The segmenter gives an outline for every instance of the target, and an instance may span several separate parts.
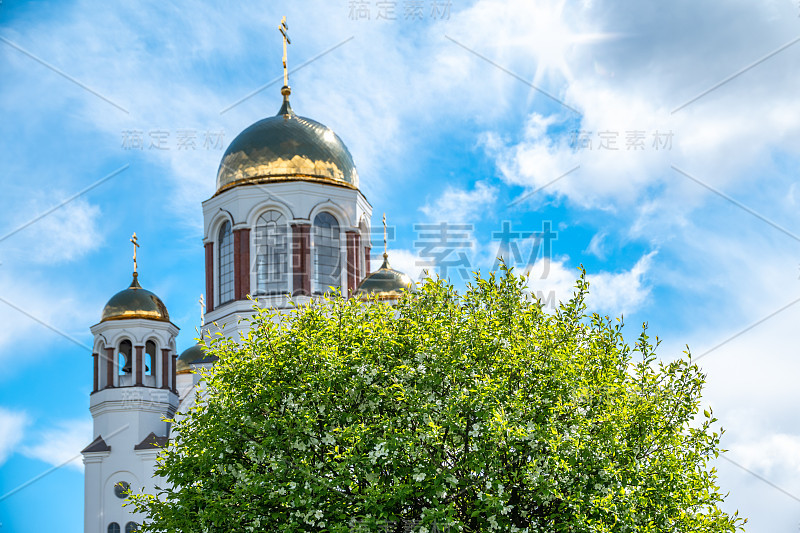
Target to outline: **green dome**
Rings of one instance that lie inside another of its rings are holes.
[[[359,285],[355,294],[365,300],[375,296],[379,299],[399,299],[403,292],[408,291],[414,291],[414,284],[411,278],[406,274],[391,268],[388,261],[388,254],[384,253],[384,261],[381,267],[367,276]]]
[[[284,95],[284,103],[277,115],[258,121],[243,131],[233,140],[222,157],[217,176],[217,193],[239,185],[280,181],[314,181],[354,188],[358,188],[358,175],[350,153],[340,138],[329,128],[311,119],[296,115],[289,104],[287,91]]]
[[[153,293],[142,288],[138,282],[138,274],[134,273],[131,285],[126,289],[115,294],[108,302],[103,309],[101,321],[142,318],[169,322],[169,317],[166,307],[160,298]]]

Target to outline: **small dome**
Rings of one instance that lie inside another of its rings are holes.
[[[142,288],[138,282],[138,274],[134,273],[131,285],[126,289],[115,294],[104,307],[102,314],[101,322],[112,320],[141,318],[169,322],[169,315],[166,307],[160,298],[153,293]]]
[[[414,284],[409,276],[399,271],[392,269],[388,261],[388,254],[384,253],[384,261],[381,267],[367,276],[359,285],[355,294],[363,299],[367,299],[377,296],[378,299],[399,299],[404,291],[414,291]]]
[[[295,115],[288,101],[288,88],[285,88],[283,105],[277,115],[258,121],[240,133],[232,142],[223,155],[217,175],[217,192],[244,184],[297,180],[323,182],[353,188],[358,188],[358,175],[350,153],[340,138],[329,128],[313,120]]]
[[[191,371],[191,363],[207,363],[217,361],[218,357],[213,355],[207,356],[204,348],[199,344],[195,344],[195,345],[183,351],[177,360],[176,373],[187,373]]]

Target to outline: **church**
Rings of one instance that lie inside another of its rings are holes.
[[[414,286],[410,277],[390,267],[384,241],[383,265],[370,274],[372,206],[359,189],[359,176],[348,148],[332,130],[314,120],[297,115],[291,107],[286,59],[287,29],[284,18],[280,27],[284,42],[282,102],[276,115],[259,120],[240,133],[225,150],[217,173],[215,195],[203,202],[206,312],[200,335],[221,334],[236,339],[246,332],[247,322],[238,319],[253,313],[253,303],[287,312],[335,289],[347,297],[375,298],[392,303]],[[136,257],[137,238],[134,233],[134,272],[130,286],[111,297],[93,327],[92,390],[89,401],[93,424],[92,440],[82,451],[85,466],[84,531],[88,533],[131,533],[145,517],[124,506],[128,491],[155,493],[154,469],[159,450],[173,438],[168,420],[180,416],[194,401],[201,377],[196,370],[213,366],[215,357],[206,355],[199,343],[178,355],[175,342],[180,329],[171,322],[165,302],[141,285]]]

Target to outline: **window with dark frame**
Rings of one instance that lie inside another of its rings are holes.
[[[220,229],[218,237],[219,260],[218,261],[219,283],[219,301],[220,305],[227,303],[234,299],[234,270],[233,241],[230,222],[226,221]]]
[[[311,291],[315,294],[322,294],[330,291],[330,287],[339,288],[341,284],[341,264],[340,233],[338,221],[329,213],[321,212],[315,218],[313,224],[313,254],[314,272],[313,277],[314,285]]]
[[[257,221],[255,236],[256,258],[255,268],[256,280],[256,296],[283,294],[290,292],[288,271],[289,265],[289,236],[288,225],[284,216],[276,211],[272,210],[261,215]]]

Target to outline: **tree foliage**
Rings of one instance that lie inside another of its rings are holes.
[[[220,532],[241,531],[403,531],[415,524],[414,531],[703,532],[736,531],[745,521],[718,508],[723,498],[709,462],[719,454],[720,434],[713,431],[714,416],[698,409],[705,377],[687,354],[667,363],[658,359],[645,327],[632,347],[623,340],[622,322],[586,312],[587,283],[581,274],[573,299],[547,314],[537,300],[524,297],[525,280],[504,269],[501,275],[477,276],[462,295],[444,281],[429,281],[394,307],[336,296],[299,308],[286,318],[258,307],[249,336],[238,342],[221,337],[208,344],[220,361],[205,377],[205,394],[174,428],[178,435],[161,455],[157,471],[166,483],[157,495],[133,495],[135,506],[149,515],[142,531]]]

